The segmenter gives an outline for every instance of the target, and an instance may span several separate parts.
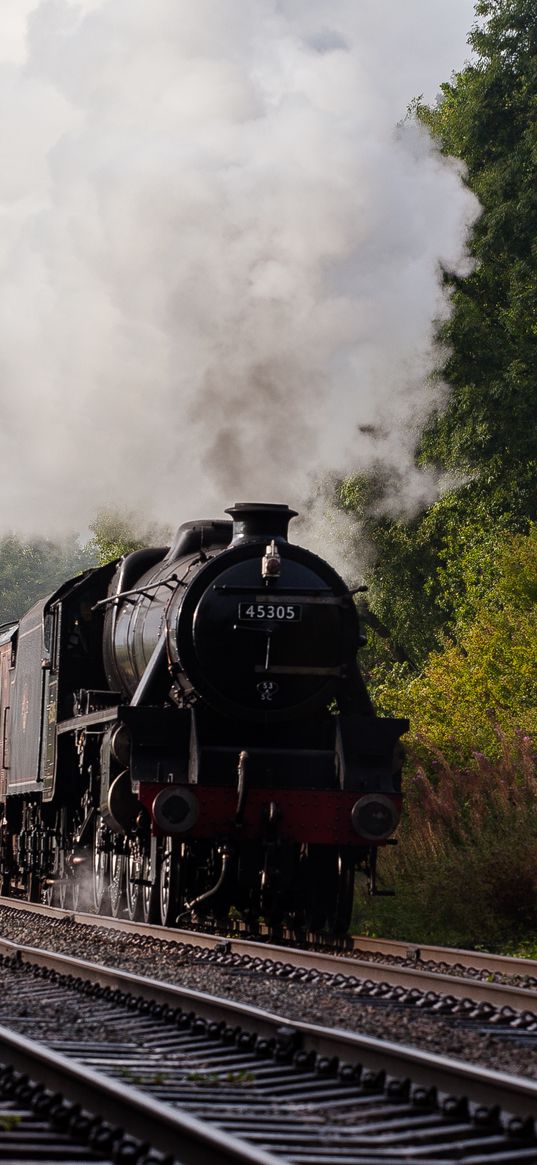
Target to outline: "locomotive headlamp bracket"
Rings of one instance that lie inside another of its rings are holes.
[[[281,576],[281,557],[274,538],[266,547],[265,555],[262,560],[262,576],[266,583]]]

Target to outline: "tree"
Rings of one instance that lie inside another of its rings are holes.
[[[495,514],[509,513],[512,526],[522,528],[526,520],[537,515],[537,259],[537,24],[534,0],[479,0],[475,12],[483,22],[475,26],[469,39],[477,59],[442,87],[442,100],[434,109],[418,105],[418,115],[438,139],[444,152],[462,158],[467,166],[469,184],[480,200],[484,211],[475,227],[471,247],[477,265],[468,279],[446,277],[453,290],[453,313],[441,333],[450,353],[442,373],[453,390],[447,411],[437,415],[423,438],[421,459],[473,475],[466,489],[467,508],[484,499]]]
[[[0,624],[18,620],[37,600],[51,594],[63,583],[94,566],[102,565],[131,551],[149,545],[163,545],[169,542],[169,533],[165,528],[154,525],[143,528],[134,514],[109,510],[99,513],[90,527],[92,537],[84,546],[76,536],[71,536],[60,542],[39,539],[25,542],[12,533],[0,539]]]
[[[54,592],[61,584],[89,567],[94,561],[87,548],[83,548],[74,536],[58,544],[41,538],[27,543],[11,533],[0,540],[0,623],[15,621],[38,600]]]
[[[170,545],[170,532],[167,528],[156,523],[141,525],[140,520],[134,513],[109,509],[100,512],[90,526],[92,537],[85,548],[97,561],[100,566],[133,551],[149,546]]]
[[[385,681],[378,694],[386,708],[410,716],[415,750],[439,751],[457,764],[467,764],[476,750],[494,757],[520,736],[536,737],[537,730],[537,524],[532,524],[528,535],[511,535],[496,553],[492,553],[488,571],[489,587],[484,591],[480,575],[475,576],[473,559],[470,555],[467,580],[468,613],[457,629],[456,642],[445,642],[442,650],[430,654],[420,674],[402,683],[395,677]]]
[[[494,582],[498,550],[509,533],[527,531],[529,521],[537,517],[537,103],[537,25],[534,0],[479,0],[475,8],[478,20],[468,40],[476,55],[467,67],[442,86],[442,98],[433,109],[417,101],[413,111],[437,139],[443,152],[465,160],[468,183],[484,207],[470,242],[476,266],[467,278],[443,276],[452,293],[453,313],[438,334],[447,357],[439,373],[452,389],[447,409],[435,415],[423,435],[417,461],[461,481],[411,523],[380,517],[379,482],[369,494],[360,478],[342,484],[342,504],[356,514],[378,555],[369,579],[369,609],[385,628],[383,643],[397,642],[396,661],[408,656],[416,668],[422,666],[429,652],[460,633],[461,624],[475,614],[476,590],[468,587],[471,575],[484,592]],[[379,666],[378,639],[373,635],[372,671]]]

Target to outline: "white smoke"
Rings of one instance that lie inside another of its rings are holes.
[[[439,270],[467,271],[465,239],[478,210],[455,162],[442,159],[423,130],[410,122],[396,128],[410,99],[419,91],[434,96],[434,86],[463,60],[464,31],[472,22],[471,0],[226,0],[42,0],[28,16],[26,43],[21,34],[30,3],[5,0],[12,55],[0,68],[0,528],[51,534],[85,526],[100,507],[121,505],[168,523],[220,512],[237,499],[284,500],[299,510],[320,478],[380,465],[397,472],[391,508],[409,512],[432,486],[412,465],[420,427],[442,392],[427,380],[439,359],[433,344],[434,323],[450,309]],[[457,39],[458,58],[447,56]]]

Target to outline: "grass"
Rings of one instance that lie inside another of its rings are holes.
[[[21,1122],[22,1118],[21,1115],[5,1113],[0,1116],[0,1130],[6,1132],[13,1131]]]
[[[481,753],[474,753],[471,765],[464,769],[455,768],[439,751],[431,754],[427,766],[409,766],[405,782],[406,802],[399,847],[389,849],[379,858],[383,884],[396,890],[396,898],[370,899],[358,890],[353,925],[355,932],[425,942],[495,950],[537,957],[537,777],[530,737],[520,734],[513,743],[496,730],[500,754],[493,762]]]
[[[255,1075],[249,1070],[244,1069],[236,1071],[228,1071],[227,1073],[194,1071],[187,1074],[186,1079],[190,1082],[199,1083],[205,1086],[217,1086],[221,1084],[228,1084],[245,1086],[249,1086],[255,1083]]]

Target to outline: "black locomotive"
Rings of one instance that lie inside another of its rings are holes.
[[[71,580],[15,623],[0,629],[1,802],[3,806],[2,892],[172,925],[179,920],[227,920],[230,910],[254,932],[263,919],[272,931],[344,933],[349,925],[356,867],[366,870],[374,890],[377,850],[391,838],[400,817],[401,736],[408,722],[376,717],[355,660],[361,639],[354,597],[337,573],[324,560],[287,540],[288,521],[296,514],[286,506],[250,503],[228,509],[232,521],[201,521],[182,525],[171,548],[143,549]]]

